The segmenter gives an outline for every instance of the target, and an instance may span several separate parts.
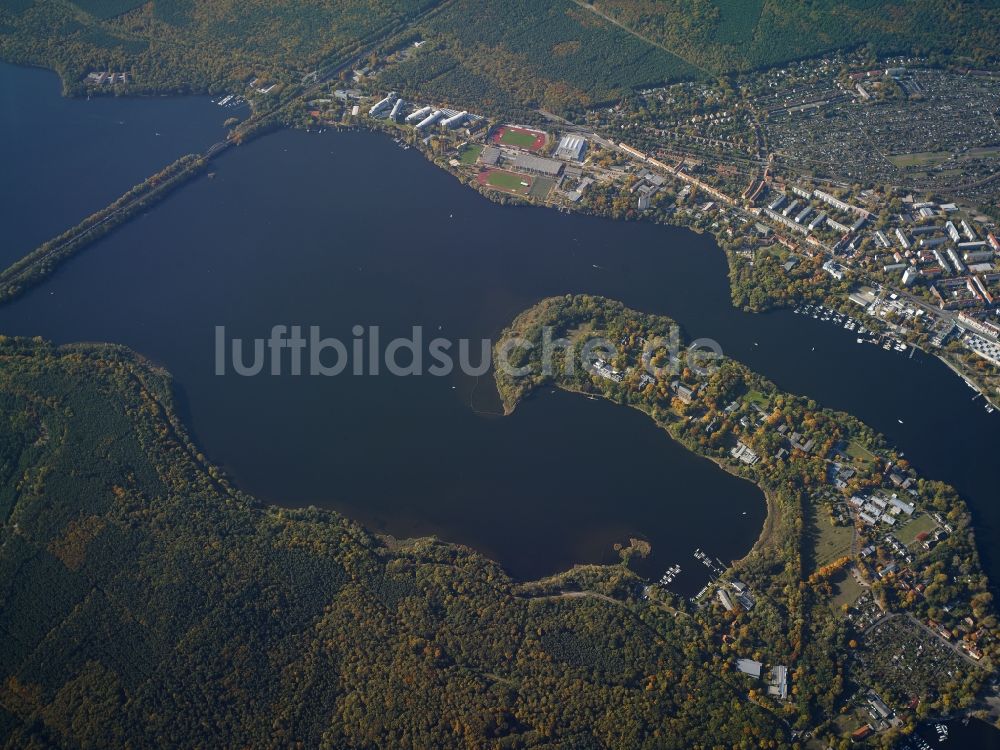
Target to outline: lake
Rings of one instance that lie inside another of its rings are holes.
[[[1000,580],[994,542],[1000,533],[1000,509],[994,503],[1000,470],[993,459],[1000,421],[986,413],[968,388],[936,360],[857,345],[849,332],[786,312],[752,316],[731,308],[724,258],[712,239],[681,229],[492,204],[422,158],[378,134],[279,132],[232,150],[213,163],[214,178],[202,177],[67,263],[54,277],[0,311],[0,330],[8,334],[41,335],[56,341],[112,341],[129,345],[173,372],[183,415],[201,449],[244,489],[276,505],[333,507],[381,532],[402,536],[431,533],[481,549],[522,579],[544,575],[576,563],[614,560],[612,545],[634,535],[650,540],[654,553],[640,570],[656,576],[675,562],[684,567],[673,588],[691,594],[704,584],[707,572],[691,556],[697,546],[726,561],[745,555],[760,531],[765,511],[760,491],[682,449],[638,412],[569,394],[540,394],[503,419],[490,377],[247,377],[214,375],[214,329],[223,324],[231,337],[266,338],[273,324],[319,325],[325,334],[350,340],[352,326],[379,325],[384,341],[419,325],[436,335],[476,340],[494,337],[519,312],[545,296],[574,292],[601,294],[678,320],[689,337],[714,337],[724,350],[789,390],[855,414],[888,435],[921,472],[953,483],[973,507],[985,564],[994,581]],[[191,114],[176,100],[148,100],[154,132],[167,133],[170,153],[184,153]],[[43,226],[53,235],[80,217],[56,223],[45,202],[34,202],[8,219],[26,238]],[[87,176],[88,192],[113,197],[140,178],[112,165]],[[205,127],[200,147],[212,142],[227,112],[203,100]],[[112,123],[137,103],[128,99],[102,102]],[[20,127],[28,149],[43,149],[34,130]]]
[[[246,115],[247,108],[219,108],[206,97],[98,98],[88,100],[62,98],[60,80],[52,71],[0,64],[0,158],[0,196],[0,223],[4,228],[0,259],[4,266],[111,202],[131,187],[186,153],[199,152],[226,133],[221,124],[233,114]]]

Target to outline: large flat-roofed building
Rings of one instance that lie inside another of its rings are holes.
[[[573,135],[564,135],[560,141],[555,153],[555,157],[571,161],[582,161],[585,154],[587,143],[585,139],[581,136]]]
[[[762,662],[745,658],[739,658],[736,663],[737,669],[743,673],[759,679],[761,675]]]
[[[428,115],[414,126],[417,131],[421,130],[435,123],[445,115],[441,110],[435,110]]]
[[[501,156],[501,151],[498,147],[492,146],[485,146],[480,155],[480,162],[487,166],[498,166]]]
[[[532,174],[549,177],[558,177],[561,173],[564,167],[562,163],[558,161],[525,153],[519,153],[513,161],[512,166],[515,170],[523,171]]]

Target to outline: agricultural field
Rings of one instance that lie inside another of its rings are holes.
[[[477,177],[479,184],[510,194],[527,196],[531,188],[532,180],[529,176],[498,169],[488,169],[481,171]]]

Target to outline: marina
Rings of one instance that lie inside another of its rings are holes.
[[[665,587],[672,583],[675,578],[681,571],[681,566],[677,564],[668,569],[660,579],[659,584]]]
[[[709,570],[711,575],[716,578],[722,576],[725,572],[727,565],[718,558],[713,558],[699,548],[694,551],[694,558],[702,563]]]
[[[876,345],[886,351],[893,351],[901,353],[909,352],[911,358],[915,348],[897,337],[868,329],[862,320],[856,318],[820,304],[811,304],[807,303],[794,308],[793,313],[808,316],[817,321],[839,326],[845,330],[856,334],[856,343],[860,344],[864,343]]]
[[[247,104],[246,100],[243,96],[234,94],[228,94],[216,100],[212,100],[213,103],[221,107],[230,108],[238,107]]]

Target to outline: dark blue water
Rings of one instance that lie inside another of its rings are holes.
[[[3,228],[0,261],[5,265],[114,200],[125,191],[184,154],[200,151],[225,134],[222,123],[229,117],[246,111],[216,107],[207,97],[122,99],[97,97],[89,101],[61,97],[59,77],[51,71],[0,64],[0,209],[0,224]]]
[[[948,731],[947,736],[942,739],[943,735],[937,730],[938,723],[928,723],[919,727],[916,734],[927,742],[932,747],[944,750],[996,750],[1000,745],[1000,732],[990,724],[978,719],[971,719],[967,724],[960,720],[953,720],[944,723]],[[902,750],[914,750],[918,746],[916,742],[911,742],[907,744],[901,743],[897,746]]]
[[[421,324],[432,334],[475,339],[495,336],[518,312],[545,296],[573,292],[604,294],[639,309],[671,315],[690,335],[715,337],[729,354],[775,380],[781,387],[856,414],[892,439],[924,474],[954,483],[972,505],[987,569],[997,581],[999,510],[994,502],[1000,471],[994,459],[1000,421],[987,415],[964,384],[935,359],[906,357],[856,343],[848,332],[789,313],[747,315],[730,307],[724,258],[712,240],[678,229],[565,215],[540,209],[496,207],[410,151],[402,152],[387,138],[361,133],[314,135],[286,131],[233,150],[214,163],[215,179],[202,178],[72,260],[49,281],[0,311],[0,330],[62,341],[105,340],[128,344],[174,372],[187,422],[207,456],[227,469],[240,486],[272,503],[333,506],[373,527],[399,535],[433,533],[483,549],[518,576],[538,576],[576,563],[611,559],[611,545],[633,534],[651,540],[655,553],[644,569],[653,574],[678,561],[686,568],[676,588],[695,591],[705,579],[690,553],[698,546],[726,560],[745,554],[760,530],[764,508],[758,490],[678,448],[639,413],[570,395],[542,395],[501,419],[491,379],[362,377],[215,377],[212,335],[217,324],[236,337],[264,337],[274,324],[321,325],[325,334],[350,340],[352,325],[380,325],[385,339]],[[24,222],[50,227],[41,207]],[[115,196],[124,186],[101,178],[101,190]]]

